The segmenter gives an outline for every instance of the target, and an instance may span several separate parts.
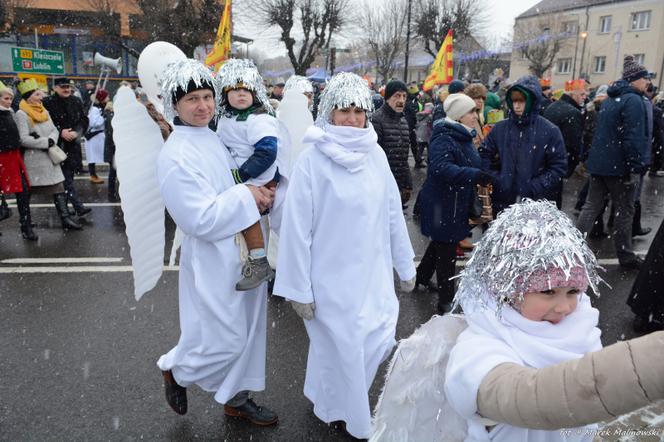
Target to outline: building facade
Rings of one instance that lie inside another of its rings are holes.
[[[654,74],[653,83],[661,89],[664,66],[664,0],[544,0],[517,17],[515,21],[514,40],[509,79],[514,80],[530,72],[529,67],[530,63],[520,48],[529,44],[552,45],[555,39],[561,47],[554,58],[553,65],[543,76],[550,78],[553,89],[562,88],[566,80],[581,78],[589,79],[593,86],[610,83],[621,77],[623,56],[632,54]]]

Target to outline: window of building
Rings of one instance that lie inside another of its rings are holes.
[[[637,54],[634,54],[635,61],[640,64],[643,65],[645,64],[645,54],[641,53]]]
[[[601,16],[600,19],[599,33],[609,33],[611,28],[612,18],[612,16]]]
[[[560,74],[567,74],[571,73],[572,58],[563,58],[558,60],[557,65],[557,73]]]
[[[578,22],[576,21],[570,21],[566,22],[562,22],[562,28],[563,32],[570,34],[576,34],[578,26]]]
[[[632,14],[631,21],[631,25],[630,30],[634,31],[645,30],[649,29],[651,16],[651,11],[642,11],[640,12],[636,12]]]
[[[603,73],[605,72],[606,64],[606,56],[597,56],[595,57],[594,58],[594,64],[593,62],[594,73]]]

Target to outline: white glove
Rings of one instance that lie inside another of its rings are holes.
[[[290,302],[292,307],[300,318],[307,320],[310,320],[314,318],[315,302],[307,303],[301,303],[291,300]]]
[[[413,277],[413,278],[407,281],[400,281],[400,287],[401,291],[408,293],[412,292],[415,288],[416,284],[416,277]]]

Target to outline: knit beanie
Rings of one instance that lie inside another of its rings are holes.
[[[393,95],[397,92],[402,91],[408,94],[408,89],[405,83],[399,80],[392,80],[386,85],[385,89],[385,93],[384,97],[386,101]]]
[[[445,100],[443,106],[447,117],[455,121],[459,121],[464,115],[476,108],[476,104],[472,98],[462,93],[456,93],[448,96]]]
[[[464,91],[465,87],[465,85],[463,81],[456,79],[458,80],[454,80],[449,84],[448,89],[449,94],[454,94],[459,93]]]
[[[108,92],[104,89],[99,89],[96,93],[95,99],[96,97],[97,101],[101,103],[102,102],[109,96]]]
[[[623,79],[628,82],[632,82],[637,80],[641,78],[648,77],[649,74],[646,68],[635,60],[633,55],[625,55],[623,65]]]

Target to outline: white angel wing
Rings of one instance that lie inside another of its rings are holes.
[[[164,264],[165,230],[165,206],[160,194],[156,171],[157,158],[164,142],[158,127],[148,114],[146,108],[136,100],[134,93],[129,87],[120,87],[114,99],[113,135],[116,148],[116,158],[118,178],[121,184],[119,190],[132,262],[134,281],[134,293],[137,300],[144,294],[155,286],[162,273]]]
[[[463,316],[449,314],[444,316],[435,316],[416,330],[409,338],[401,340],[389,366],[386,382],[375,410],[373,424],[373,433],[369,442],[448,441],[463,441],[467,434],[467,425],[464,419],[455,412],[446,401],[443,388],[449,354],[459,335],[467,326]]]

